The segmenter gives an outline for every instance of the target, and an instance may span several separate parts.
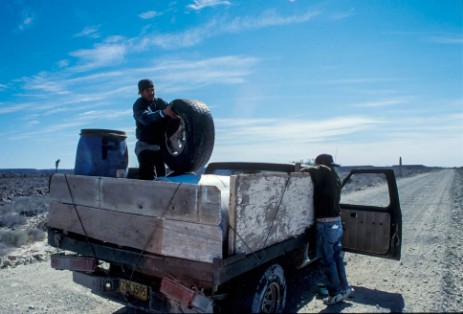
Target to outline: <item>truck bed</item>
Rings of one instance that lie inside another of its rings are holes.
[[[265,248],[281,242],[301,236],[313,223],[312,182],[308,173],[294,172],[289,174],[256,174],[234,175],[223,177],[212,175],[203,175],[198,184],[158,181],[145,181],[123,178],[96,177],[75,175],[55,174],[50,181],[50,194],[51,200],[48,225],[50,229],[65,236],[71,234],[116,247],[139,251],[157,256],[163,256],[213,264],[226,258],[258,252]]]

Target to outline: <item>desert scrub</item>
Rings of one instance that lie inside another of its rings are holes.
[[[27,221],[26,217],[23,216],[16,213],[8,213],[0,216],[0,227],[8,227],[10,228],[19,225],[24,225]]]
[[[45,232],[40,229],[28,229],[24,230],[18,229],[13,230],[11,229],[4,229],[0,231],[0,243],[16,247],[21,247],[21,246],[45,239]]]
[[[8,204],[0,205],[0,228],[20,229],[19,226],[35,224],[44,219],[48,212],[49,202],[48,196],[31,196],[29,197],[25,197],[17,198]]]

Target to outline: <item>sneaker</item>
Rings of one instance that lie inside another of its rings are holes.
[[[343,293],[340,293],[334,296],[331,296],[324,299],[323,298],[323,302],[327,305],[330,305],[338,303],[342,301],[343,299]]]
[[[354,289],[352,287],[348,287],[342,294],[343,297],[342,298],[343,300],[348,298],[349,297],[354,293]]]

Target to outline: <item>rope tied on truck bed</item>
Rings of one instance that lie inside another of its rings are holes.
[[[134,265],[133,266],[132,271],[130,276],[130,280],[132,280],[134,274],[140,260],[146,251],[146,249],[148,245],[151,241],[155,232],[156,228],[153,228],[153,229],[145,244],[140,252]],[[159,217],[164,217],[165,213],[167,212],[173,201],[180,187],[183,183],[181,181],[177,186],[168,203],[161,216]]]
[[[87,232],[85,228],[82,220],[76,205],[74,199],[67,176],[67,174],[64,174],[64,176],[66,183],[71,199],[72,203],[80,224],[83,230],[86,240],[86,241],[90,248],[92,252],[94,257],[96,258],[96,253],[94,248],[89,239]]]

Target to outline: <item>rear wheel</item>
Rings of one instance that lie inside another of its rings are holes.
[[[252,299],[251,304],[251,313],[279,313],[283,312],[285,306],[287,286],[283,268],[279,264],[274,264],[268,268],[262,275],[259,280],[255,290],[251,295]]]

